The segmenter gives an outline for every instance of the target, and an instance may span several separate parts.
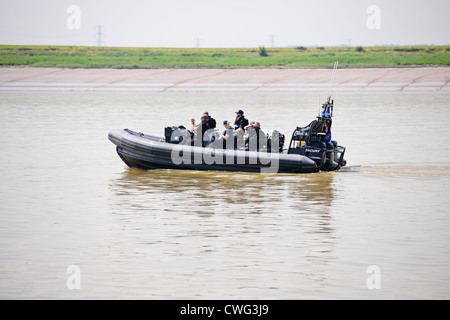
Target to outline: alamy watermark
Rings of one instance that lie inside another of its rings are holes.
[[[377,30],[381,29],[381,11],[379,6],[377,5],[371,5],[369,6],[368,6],[366,11],[369,16],[367,19],[366,24],[368,29],[371,30]]]
[[[77,290],[81,289],[81,270],[79,266],[75,265],[71,265],[67,267],[66,272],[66,273],[70,275],[67,277],[66,284],[67,289],[72,290]]]
[[[377,289],[377,290],[381,289],[381,269],[379,266],[375,265],[371,265],[367,267],[366,272],[368,274],[370,274],[366,281],[366,285],[369,290],[372,290]]]
[[[227,139],[223,139],[217,136],[214,131],[210,129],[204,133],[202,139],[198,136],[192,140],[185,129],[175,129],[171,135],[171,141],[182,141],[173,147],[171,154],[171,160],[176,165],[180,165],[185,164],[190,165],[195,164],[202,165],[251,165],[260,168],[261,173],[277,173],[279,169],[280,135],[278,131],[274,130],[269,138],[260,131],[259,134],[254,130],[248,130],[247,136],[242,132],[233,135],[231,132]],[[267,144],[270,140],[270,145]]]
[[[71,5],[67,7],[66,12],[69,15],[66,21],[66,27],[70,30],[76,30],[81,29],[81,8],[77,5]]]

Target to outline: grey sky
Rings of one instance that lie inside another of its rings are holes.
[[[409,0],[323,0],[319,1],[287,0],[227,0],[223,1],[209,0],[80,0],[0,0],[0,44],[96,45],[96,25],[103,25],[104,44],[111,46],[192,47],[196,45],[197,37],[201,47],[256,47],[262,45],[271,46],[272,34],[275,46],[304,45],[331,46],[345,44],[369,46],[373,45],[396,44],[402,45],[425,44],[446,45],[450,44],[450,0],[429,0],[425,1]],[[66,22],[74,16],[66,11],[70,5],[76,5],[79,9],[79,29],[69,29]],[[380,9],[379,16],[375,17],[366,11],[370,5],[375,5]],[[379,17],[380,28],[369,29],[367,22]]]

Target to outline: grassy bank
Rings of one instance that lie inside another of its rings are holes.
[[[450,46],[380,47],[324,47],[312,48],[308,47],[286,48],[231,48],[132,48],[106,47],[56,46],[24,46],[0,45],[0,66],[64,67],[70,68],[192,68],[261,67],[332,67],[334,62],[338,59],[340,67],[389,67],[419,65],[450,65]]]

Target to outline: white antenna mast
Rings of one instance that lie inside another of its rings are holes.
[[[331,79],[330,84],[330,92],[329,97],[330,99],[333,93],[335,77],[336,72],[338,65],[338,61],[335,61],[333,70]]]
[[[330,86],[329,93],[328,97],[325,97],[327,100],[326,104],[329,104],[331,102],[331,98],[333,93],[335,77],[336,72],[338,65],[338,61],[335,61],[334,64],[332,75],[330,81]],[[322,109],[324,105],[321,105],[319,102],[320,109],[319,116],[321,113]],[[318,97],[319,99],[319,96]]]

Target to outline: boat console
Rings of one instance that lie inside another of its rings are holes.
[[[341,166],[345,166],[346,162],[343,158],[345,153],[345,148],[338,145],[337,141],[331,139],[331,130],[333,113],[334,101],[329,97],[326,103],[322,105],[321,111],[316,120],[312,121],[307,127],[297,127],[294,131],[292,135],[288,150],[288,154],[296,154],[303,155],[315,161],[320,170],[328,171],[338,170]]]

